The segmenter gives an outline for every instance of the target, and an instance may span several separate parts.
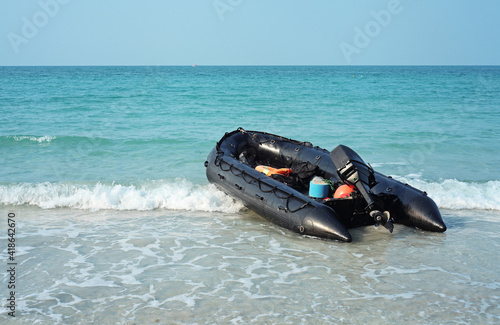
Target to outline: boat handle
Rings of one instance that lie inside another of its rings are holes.
[[[219,173],[217,174],[221,180],[225,179],[225,177]]]
[[[264,197],[259,195],[260,194],[255,194],[256,197],[260,200],[264,200]]]
[[[242,190],[243,187],[242,187],[237,184],[235,184],[235,186],[238,190]]]
[[[288,209],[284,208],[286,207],[280,206],[279,205],[278,210],[282,211],[280,210],[283,210],[284,212],[288,212]]]

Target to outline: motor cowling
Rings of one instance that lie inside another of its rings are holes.
[[[387,228],[392,233],[393,228],[390,217],[390,213],[387,211],[382,212],[383,208],[382,204],[378,204],[371,192],[371,188],[376,185],[375,173],[372,167],[364,162],[362,158],[357,153],[347,146],[339,145],[331,151],[330,156],[340,178],[343,181],[348,185],[353,185],[359,192],[366,202],[365,210],[374,219],[376,224],[380,224]]]

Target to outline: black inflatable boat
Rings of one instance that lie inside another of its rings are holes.
[[[225,134],[210,153],[205,163],[208,180],[228,194],[244,202],[246,206],[271,222],[300,234],[348,242],[353,240],[347,229],[367,225],[380,225],[392,232],[394,224],[402,224],[428,231],[441,232],[446,231],[446,226],[434,201],[424,192],[375,171],[367,164],[350,148],[340,145],[330,152],[315,146],[308,142],[302,142],[262,132],[248,131],[240,129]],[[348,190],[343,194],[341,190]]]

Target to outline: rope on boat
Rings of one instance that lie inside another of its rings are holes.
[[[217,155],[215,159],[214,164],[219,167],[222,171],[227,172],[231,172],[235,176],[240,177],[248,184],[256,182],[260,190],[264,193],[271,193],[280,199],[285,200],[286,198],[286,211],[289,212],[294,213],[307,207],[312,206],[311,202],[305,200],[297,196],[292,193],[289,193],[281,189],[277,185],[272,185],[256,177],[237,167],[233,164],[227,162],[222,159],[223,152],[218,150],[217,151]],[[293,199],[304,203],[296,209],[290,209],[290,201]],[[269,190],[263,190],[262,185],[269,187]],[[223,164],[227,164],[228,168],[223,167]],[[284,193],[286,195],[279,195],[278,192]],[[251,179],[249,181],[247,177]]]

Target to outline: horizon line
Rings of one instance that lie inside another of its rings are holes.
[[[365,64],[361,65],[329,64],[286,64],[282,65],[276,64],[231,64],[227,65],[219,64],[209,64],[207,65],[199,64],[138,64],[124,65],[120,64],[98,65],[88,65],[83,65],[0,65],[0,67],[153,67],[194,67],[192,68],[201,67],[368,67],[366,66],[375,67],[380,67],[384,66],[389,67],[403,67],[407,66],[435,67],[440,66],[457,67],[490,66],[488,67],[500,66],[500,64]]]

